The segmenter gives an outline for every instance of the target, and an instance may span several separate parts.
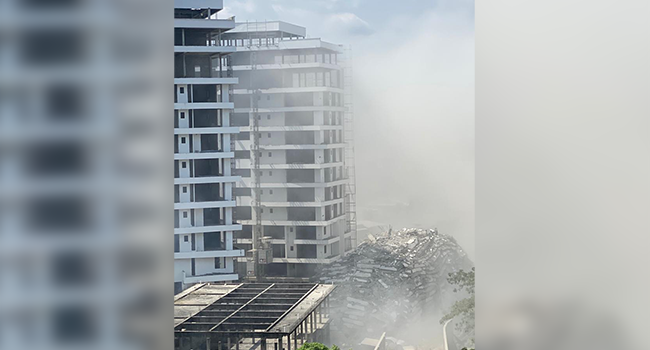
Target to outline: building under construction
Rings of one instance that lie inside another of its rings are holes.
[[[307,38],[305,28],[283,22],[243,22],[222,35],[223,46],[236,47],[236,52],[231,55],[233,75],[238,81],[233,90],[235,109],[231,117],[231,125],[241,127],[235,143],[235,174],[243,177],[235,189],[237,205],[234,216],[243,228],[236,235],[236,245],[252,253],[248,258],[238,258],[238,273],[249,276],[265,276],[310,277],[318,264],[329,264],[356,246],[356,224],[351,86],[349,51],[317,38]]]
[[[231,145],[231,137],[239,132],[239,128],[231,126],[230,117],[234,105],[231,99],[231,86],[237,82],[229,70],[228,57],[235,48],[221,45],[223,32],[234,27],[236,23],[231,19],[217,19],[216,15],[223,7],[222,0],[175,0],[174,21],[174,169],[175,173],[174,186],[174,287],[176,293],[195,283],[238,280],[240,276],[235,272],[235,258],[244,256],[244,251],[233,245],[233,232],[242,229],[233,219],[232,212],[236,202],[233,197],[233,187],[239,179],[231,173],[234,155]]]
[[[175,349],[182,350],[189,349],[246,350],[259,348],[261,350],[295,350],[304,343],[314,341],[329,344],[329,328],[330,312],[329,297],[336,286],[307,283],[245,283],[243,284],[197,284],[175,296],[174,315]]]

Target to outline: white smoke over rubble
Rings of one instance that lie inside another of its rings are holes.
[[[332,343],[345,348],[355,348],[358,343],[366,337],[377,338],[384,332],[389,336],[401,338],[410,344],[417,344],[441,336],[439,320],[445,310],[449,308],[455,296],[447,280],[448,273],[463,269],[468,270],[473,264],[453,237],[438,233],[435,229],[404,229],[394,232],[385,232],[377,237],[371,236],[354,250],[339,261],[323,268],[317,276],[321,283],[332,283],[339,285],[332,297]]]

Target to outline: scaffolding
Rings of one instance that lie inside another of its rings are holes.
[[[351,242],[349,248],[346,243],[345,252],[357,246],[357,224],[356,201],[356,184],[355,161],[354,138],[354,120],[353,87],[353,70],[352,50],[351,46],[344,47],[344,52],[341,56],[341,61],[343,68],[343,84],[344,92],[343,97],[344,109],[344,131],[345,153],[344,165],[347,177],[347,183],[345,196],[346,216],[346,233],[350,233]]]
[[[263,21],[264,26],[263,35],[256,35],[256,38],[252,37],[249,30],[251,25],[248,21],[246,24],[247,42],[246,46],[249,52],[251,69],[250,71],[248,92],[250,96],[250,114],[249,118],[252,122],[252,133],[253,141],[251,149],[252,155],[252,171],[254,179],[253,198],[253,207],[255,214],[255,218],[252,233],[252,246],[251,253],[247,258],[247,278],[257,280],[264,276],[263,266],[272,262],[272,253],[270,240],[263,237],[262,212],[263,206],[261,199],[261,177],[260,158],[262,149],[260,146],[260,139],[261,135],[259,129],[260,116],[258,102],[261,97],[261,92],[255,80],[257,65],[257,55],[256,48],[259,49],[263,46],[268,46],[269,42],[266,31],[266,21]],[[259,33],[257,31],[259,24],[256,20],[254,23],[254,33]]]

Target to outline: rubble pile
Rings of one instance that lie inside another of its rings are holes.
[[[332,337],[351,346],[367,336],[375,336],[385,331],[393,331],[401,326],[406,326],[411,322],[416,322],[423,313],[440,313],[442,308],[447,306],[452,287],[447,282],[448,273],[471,268],[472,264],[462,249],[452,237],[438,233],[435,229],[403,229],[396,232],[388,231],[376,237],[371,235],[354,250],[337,262],[323,267],[317,276],[321,283],[334,283],[338,286],[331,298]]]

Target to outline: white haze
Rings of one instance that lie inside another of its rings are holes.
[[[438,227],[441,232],[455,236],[473,260],[474,252],[474,33],[473,2],[461,0],[436,2],[406,1],[271,0],[243,1],[226,0],[223,16],[235,15],[238,21],[281,20],[306,27],[308,35],[339,44],[349,44],[353,47],[354,63],[357,203],[360,221],[376,221],[396,227]],[[410,206],[394,206],[400,202]]]

